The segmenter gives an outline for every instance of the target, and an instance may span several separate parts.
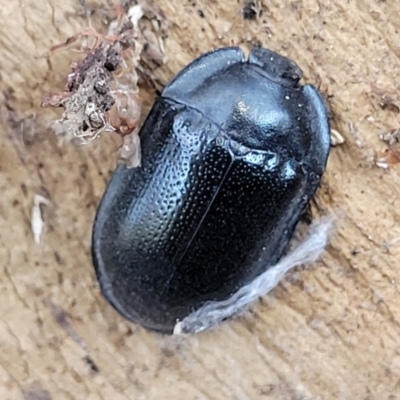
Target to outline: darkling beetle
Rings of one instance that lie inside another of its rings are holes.
[[[142,165],[135,169],[118,166],[109,183],[97,212],[93,230],[92,252],[95,269],[103,294],[116,310],[128,319],[149,329],[171,334],[176,323],[208,301],[224,300],[277,262],[285,252],[298,222],[318,187],[327,162],[330,144],[330,132],[327,112],[323,99],[313,85],[299,86],[302,72],[293,61],[267,49],[254,47],[247,60],[239,47],[220,48],[201,56],[186,67],[167,85],[149,113],[140,132],[142,147]]]

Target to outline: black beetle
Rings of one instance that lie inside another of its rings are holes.
[[[149,113],[140,132],[142,147],[142,165],[134,170],[120,165],[112,176],[97,212],[93,230],[92,252],[96,273],[104,296],[123,316],[149,329],[171,334],[175,324],[207,301],[223,300],[278,261],[285,251],[300,218],[319,185],[326,165],[330,144],[330,132],[326,107],[316,88],[311,85],[299,86],[302,72],[294,62],[272,51],[262,48],[253,48],[247,61],[239,47],[228,47],[205,54],[188,65],[167,85]]]

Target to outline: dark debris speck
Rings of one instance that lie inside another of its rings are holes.
[[[90,356],[86,356],[84,359],[84,360],[87,364],[92,372],[96,374],[99,373],[99,369],[97,365],[95,363]]]
[[[255,7],[255,3],[251,1],[245,1],[245,3],[243,9],[243,15],[244,19],[251,20],[255,20],[257,16],[257,14],[254,8]]]

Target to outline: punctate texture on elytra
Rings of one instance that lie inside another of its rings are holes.
[[[326,107],[316,88],[311,85],[298,85],[303,73],[294,62],[272,51],[262,48],[253,48],[247,61],[239,48],[231,47],[217,50],[201,56],[181,71],[164,90],[153,106],[140,132],[142,148],[142,165],[134,170],[120,165],[113,174],[98,209],[93,231],[92,253],[96,272],[104,296],[123,316],[149,329],[171,333],[176,323],[208,301],[224,300],[277,262],[285,251],[300,218],[319,185],[325,168],[329,151],[329,125]]]

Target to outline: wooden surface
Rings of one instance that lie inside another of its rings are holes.
[[[158,0],[170,26],[166,46],[167,64],[155,74],[164,83],[185,64],[203,52],[222,45],[239,44],[245,50],[257,41],[296,60],[304,71],[305,81],[316,83],[330,100],[336,128],[347,142],[333,149],[317,200],[322,212],[335,212],[339,217],[338,231],[318,263],[290,274],[283,283],[242,317],[225,323],[212,332],[186,337],[170,337],[147,332],[121,318],[100,296],[91,264],[90,235],[95,209],[116,159],[116,140],[103,139],[85,148],[58,145],[45,124],[55,115],[38,107],[43,92],[63,88],[71,56],[65,52],[48,60],[35,57],[88,25],[78,1],[55,1],[9,0],[0,7],[0,98],[1,112],[0,139],[0,261],[2,269],[0,284],[0,396],[1,400],[128,399],[361,399],[400,399],[400,296],[398,291],[400,243],[400,165],[386,170],[376,167],[374,157],[386,148],[378,134],[400,127],[397,107],[380,108],[376,88],[396,95],[400,88],[400,3],[393,0],[302,0],[263,0],[262,15],[251,21],[242,19],[242,0]],[[43,207],[44,233],[40,246],[34,243],[31,227],[31,212],[35,194],[45,195],[52,203]],[[98,24],[108,10],[98,2],[91,19]]]

